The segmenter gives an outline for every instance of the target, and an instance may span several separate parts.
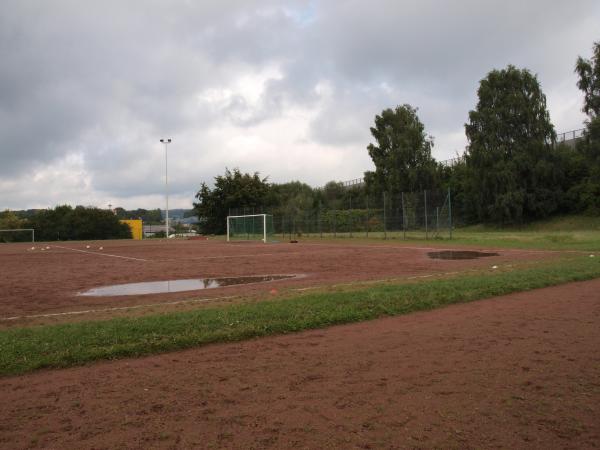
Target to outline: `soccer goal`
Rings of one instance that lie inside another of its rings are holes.
[[[35,242],[35,233],[34,229],[0,229],[0,243],[19,242]]]
[[[273,224],[273,216],[268,214],[258,214],[254,215],[227,216],[227,241],[240,240],[260,240],[266,243],[274,235]]]

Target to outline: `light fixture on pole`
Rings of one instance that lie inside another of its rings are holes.
[[[160,143],[164,143],[165,147],[165,179],[166,201],[166,222],[165,220],[166,237],[168,240],[169,234],[169,205],[168,201],[169,197],[168,184],[168,168],[167,149],[167,145],[172,142],[171,138],[166,139],[160,139]]]

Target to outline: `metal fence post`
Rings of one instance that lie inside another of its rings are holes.
[[[368,239],[369,235],[369,208],[368,195],[365,197],[366,201],[366,211],[367,209],[366,218],[366,222],[365,226],[366,232],[366,236]]]
[[[451,195],[451,191],[449,187],[448,190],[448,202],[449,208],[448,206],[449,216],[449,231],[450,239],[452,239],[452,231],[453,226],[452,221],[452,214]]]
[[[386,218],[386,192],[383,192],[383,225],[384,235],[384,239],[387,239],[387,235]]]
[[[424,200],[425,218],[425,225],[426,239],[428,239],[428,227],[427,208],[427,190],[424,190]]]
[[[333,222],[334,234],[334,238],[336,238],[337,237],[336,232],[336,226],[337,216],[337,212],[338,211],[334,210],[333,215]]]
[[[318,223],[320,238],[322,239],[323,236],[322,231],[321,213],[321,209],[319,204],[318,215]]]
[[[406,216],[404,198],[404,194],[405,193],[401,192],[401,202],[402,212],[403,232],[403,239],[406,240]]]
[[[352,239],[353,236],[353,232],[352,231],[354,223],[353,219],[352,206],[352,199],[351,194],[349,198],[350,206],[350,210],[348,211],[349,227],[349,235]]]

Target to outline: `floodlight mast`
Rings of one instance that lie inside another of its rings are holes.
[[[166,218],[165,225],[166,233],[165,235],[168,240],[169,236],[169,201],[168,178],[168,166],[167,149],[167,145],[173,141],[170,137],[166,139],[160,139],[160,143],[164,143],[165,149],[165,180],[166,202]]]

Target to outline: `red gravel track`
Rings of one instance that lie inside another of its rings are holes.
[[[600,440],[600,283],[597,279],[391,318],[233,344],[224,344],[139,359],[100,363],[87,367],[43,372],[0,380],[0,448],[112,449],[117,448],[415,448],[597,448]]]
[[[39,243],[33,252],[30,244],[0,244],[0,266],[2,270],[0,281],[0,321],[8,317],[169,302],[195,298],[264,294],[274,287],[294,288],[356,281],[428,275],[501,265],[526,259],[534,260],[552,257],[558,253],[520,250],[498,250],[500,255],[476,260],[450,261],[429,259],[427,252],[432,250],[415,245],[394,243],[368,244],[329,243],[269,244],[252,243],[228,244],[221,241],[122,241],[49,243],[50,249],[41,251]],[[306,278],[260,285],[223,288],[191,292],[120,297],[80,297],[77,293],[95,287],[115,284],[180,279],[289,273],[306,274]]]

